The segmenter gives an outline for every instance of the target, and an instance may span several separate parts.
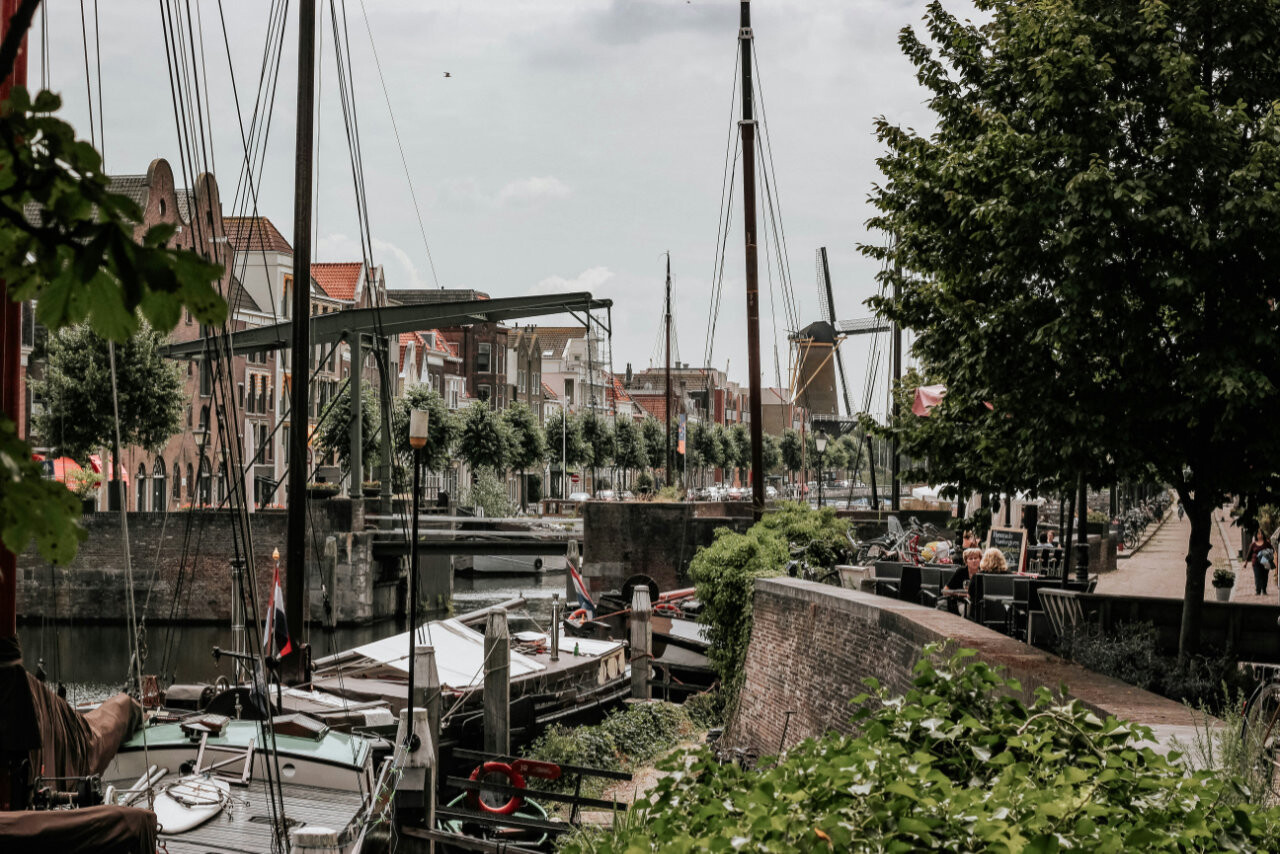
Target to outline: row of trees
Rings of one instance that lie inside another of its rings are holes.
[[[408,415],[414,408],[429,411],[429,437],[424,453],[424,466],[431,471],[443,471],[456,458],[475,470],[524,474],[547,463],[561,469],[581,467],[592,471],[593,482],[599,483],[600,469],[612,470],[619,487],[653,484],[653,471],[665,467],[666,437],[662,423],[651,416],[638,422],[628,418],[616,419],[590,412],[581,414],[554,412],[542,426],[526,404],[515,402],[499,413],[479,401],[458,412],[448,410],[440,394],[426,386],[415,386],[397,401],[392,416],[396,489],[407,487],[412,453],[408,443]],[[704,486],[715,468],[746,481],[750,463],[750,435],[745,425],[726,426],[694,423],[687,444],[687,460],[676,453],[675,466]],[[765,435],[764,466],[766,471],[816,470],[819,459],[812,433],[805,451],[799,432],[788,429],[781,439]],[[321,454],[335,452],[344,470],[349,461],[350,392],[341,394],[317,434]],[[849,435],[829,442],[821,460],[824,471],[857,470],[858,438]],[[365,460],[371,468],[379,462],[377,394],[366,388],[362,409]],[[643,473],[646,482],[634,479]]]

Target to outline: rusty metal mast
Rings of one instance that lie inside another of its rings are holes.
[[[743,192],[746,294],[747,300],[747,332],[753,512],[757,521],[763,514],[765,500],[763,458],[761,367],[759,344],[759,302],[756,224],[755,155],[756,123],[754,119],[752,77],[752,32],[750,22],[750,0],[740,2],[740,25],[739,34],[742,75],[742,118],[739,124],[743,159]]]

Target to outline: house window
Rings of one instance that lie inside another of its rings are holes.
[[[518,369],[517,373],[518,381],[518,390],[522,393],[527,391],[527,384],[526,386],[527,377],[526,372],[522,369]]]
[[[146,487],[146,468],[145,464],[140,464],[137,474],[136,483],[136,489],[137,503],[136,510],[139,512],[145,512],[147,508],[147,501],[148,491]]]
[[[243,408],[245,404],[245,388],[244,383],[239,383],[237,387],[238,395],[238,401],[241,408]]]
[[[246,412],[251,413],[255,412],[257,389],[257,384],[258,380],[257,375],[251,375],[249,387],[249,393],[246,408]]]
[[[487,402],[492,398],[492,390],[490,386],[486,384],[481,384],[477,386],[477,396],[479,400]]]
[[[492,345],[489,343],[479,343],[477,348],[476,371],[480,373],[487,373],[491,372]]]
[[[574,397],[574,379],[566,379],[564,382],[564,397],[566,405],[571,405],[575,402]]]

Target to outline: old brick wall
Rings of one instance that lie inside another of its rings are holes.
[[[1039,686],[1069,685],[1069,693],[1096,711],[1151,725],[1185,725],[1190,717],[1181,705],[1079,667],[950,613],[860,592],[786,578],[771,578],[756,581],[752,635],[745,664],[746,677],[737,713],[727,729],[726,744],[749,746],[763,755],[777,753],[785,738],[786,747],[829,731],[851,732],[849,700],[867,690],[862,680],[872,676],[894,693],[903,693],[910,684],[911,671],[926,644],[950,639],[962,647],[976,649],[982,661],[1001,666],[1021,683],[1026,698]]]
[[[696,510],[700,505],[689,503],[591,501],[583,503],[584,531],[583,577],[593,593],[620,589],[624,580],[637,573],[652,577],[663,591],[688,586],[688,565],[698,549],[711,543],[718,528],[725,527],[744,532],[752,523],[751,516],[705,516]]]
[[[228,622],[231,617],[233,591],[229,564],[235,555],[233,514],[228,511],[200,510],[168,513],[128,513],[129,538],[137,607],[150,620],[178,620],[200,622]],[[82,621],[123,621],[127,614],[127,581],[118,513],[87,513],[82,520],[88,534],[72,564],[53,568],[32,549],[19,556],[18,608],[20,618],[53,618]],[[311,502],[307,548],[309,603],[311,617],[319,620],[322,613],[320,555],[328,538],[334,538],[337,553],[336,574],[329,586],[339,622],[366,622],[376,618],[375,602],[394,604],[394,596],[378,590],[395,582],[379,584],[377,566],[371,559],[371,535],[362,532],[364,526],[362,502],[331,499]],[[282,585],[289,570],[284,552],[287,521],[285,511],[261,511],[251,514],[259,609],[266,607],[272,576],[272,550],[280,548]]]

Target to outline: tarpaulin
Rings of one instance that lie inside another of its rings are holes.
[[[78,809],[45,811],[0,812],[0,836],[5,854],[137,854],[155,854],[157,838],[157,822],[155,813],[148,810],[130,807],[105,805]]]

